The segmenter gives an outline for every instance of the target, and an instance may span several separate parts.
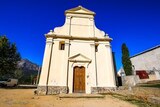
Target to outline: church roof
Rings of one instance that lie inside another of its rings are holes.
[[[151,51],[155,49],[160,48],[160,45],[158,45],[156,46],[151,48],[137,54],[130,57],[131,58],[135,57],[140,55]]]
[[[74,8],[73,8],[65,11],[65,14],[69,13],[76,14],[84,14],[91,15],[95,15],[95,12],[92,11],[85,8],[81,6],[79,6]]]

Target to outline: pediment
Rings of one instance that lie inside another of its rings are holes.
[[[82,14],[95,15],[95,12],[89,10],[81,6],[79,6],[74,8],[73,8],[65,11],[66,15],[68,13],[78,14]]]
[[[72,62],[92,62],[90,61],[92,60],[87,57],[81,54],[79,54],[69,57],[69,61]]]

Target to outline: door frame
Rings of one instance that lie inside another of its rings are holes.
[[[91,63],[87,62],[83,63],[85,62],[69,62],[69,69],[68,82],[68,91],[69,93],[73,93],[73,75],[74,67],[76,66],[81,67],[81,66],[85,67],[85,93],[87,93],[90,89],[90,87],[87,83],[87,82],[90,77],[89,76],[89,71],[88,73],[89,67]]]
[[[73,69],[73,80],[72,93],[73,93],[77,93],[76,92],[75,92],[74,91],[74,87],[75,83],[74,78],[75,80],[75,69],[76,67],[81,68],[81,67],[84,68],[84,78],[83,76],[84,80],[85,83],[84,84],[85,89],[83,90],[85,91],[81,93],[84,93],[86,93],[86,70],[85,66],[74,66]],[[80,93],[82,92],[77,92],[78,93]]]

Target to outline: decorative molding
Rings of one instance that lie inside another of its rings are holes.
[[[53,38],[49,37],[51,38],[47,38],[46,41],[46,43],[54,43],[53,40]]]
[[[103,37],[105,38],[91,37],[78,37],[74,36],[62,35],[57,35],[53,33],[54,34],[47,34],[45,35],[47,39],[48,38],[51,37],[55,39],[58,38],[68,39],[73,40],[81,40],[94,41],[110,41],[108,42],[112,41],[112,38],[107,38]]]
[[[69,60],[71,62],[85,62],[83,63],[87,62],[85,63],[91,63],[92,60],[83,55],[79,53],[79,54],[74,55],[74,56],[69,57],[68,61]],[[80,58],[82,59],[77,59]]]
[[[65,14],[69,13],[76,14],[84,14],[91,15],[95,15],[95,12],[89,10],[81,6],[80,6],[73,8],[65,11]],[[82,10],[80,13],[79,10]]]
[[[112,47],[110,46],[112,45],[109,44],[105,45],[105,47]]]

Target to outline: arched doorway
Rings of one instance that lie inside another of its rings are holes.
[[[76,66],[75,68],[74,66],[73,79],[73,92],[76,93],[85,93],[85,67],[81,66],[83,67],[80,67]]]

